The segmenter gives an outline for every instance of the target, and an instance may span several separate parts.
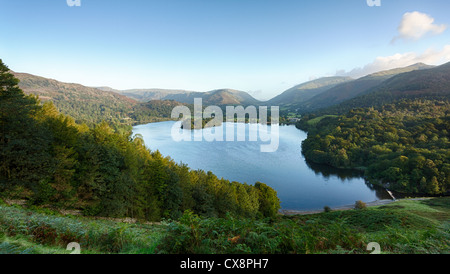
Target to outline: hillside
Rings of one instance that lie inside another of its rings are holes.
[[[403,68],[399,68],[375,73],[352,81],[346,82],[331,88],[298,105],[298,107],[302,113],[309,112],[338,104],[346,101],[361,95],[366,94],[371,92],[385,81],[397,75],[413,71],[423,71],[432,67],[421,63],[419,63],[414,65]]]
[[[148,102],[154,100],[168,100],[173,99],[168,96],[182,94],[187,94],[193,91],[180,90],[162,89],[139,89],[119,90],[108,87],[97,87],[98,89],[106,91],[111,91],[128,97],[140,102]]]
[[[352,80],[352,78],[346,77],[326,77],[304,83],[293,87],[287,90],[281,94],[273,98],[267,102],[270,105],[278,105],[289,109],[294,108],[299,104],[308,100],[317,95],[322,93],[335,86]]]
[[[90,125],[96,124],[102,121],[107,121],[117,125],[131,125],[139,123],[147,123],[169,118],[173,107],[184,104],[172,101],[156,100],[144,104],[126,96],[116,93],[114,89],[105,87],[99,88],[87,87],[79,84],[71,83],[64,83],[59,81],[25,73],[12,72],[14,76],[20,80],[19,87],[27,94],[31,94],[38,95],[41,102],[52,101],[59,111],[74,118],[77,123],[86,123]]]
[[[144,223],[131,219],[101,219],[70,215],[66,216],[57,211],[37,208],[32,209],[9,205],[0,199],[0,254],[70,254],[66,249],[68,242],[78,242],[81,247],[80,254],[108,254],[112,253],[127,254],[288,254],[370,254],[372,250],[367,250],[369,242],[378,242],[381,254],[449,254],[449,236],[450,198],[435,198],[433,199],[413,199],[399,200],[387,205],[342,211],[334,211],[302,216],[281,216],[272,221],[235,218],[229,215],[225,218],[202,218],[186,212],[179,221],[169,221],[162,223]],[[288,256],[283,263],[287,270],[295,267],[296,261]],[[179,264],[173,264],[167,268],[173,268],[176,273]],[[240,236],[235,238],[229,238],[234,235]]]
[[[297,127],[308,131],[308,137],[302,144],[302,152],[307,160],[315,163],[329,165],[340,168],[360,169],[365,171],[365,178],[371,182],[400,192],[433,195],[450,193],[450,172],[448,131],[450,127],[450,63],[434,68],[403,73],[390,78],[375,88],[368,94],[360,96],[335,106],[304,115],[301,121],[297,123]]]
[[[75,118],[77,122],[85,122],[91,124],[99,123],[101,120],[105,120],[117,123],[127,123],[138,102],[125,96],[108,91],[104,91],[94,88],[84,86],[79,84],[58,82],[60,81],[24,73],[17,73],[13,72],[14,76],[20,80],[19,87],[27,94],[33,94],[38,95],[41,101],[52,101],[58,109],[65,114]]]
[[[202,98],[204,104],[221,106],[226,105],[257,105],[261,102],[254,98],[246,92],[229,89],[221,89],[205,92],[198,92],[182,90],[152,89],[138,89],[117,91],[106,87],[102,87],[99,89],[114,91],[141,102],[148,102],[152,100],[173,100],[187,104],[193,104],[195,98]]]
[[[219,89],[204,93],[201,98],[203,99],[204,104],[213,105],[257,105],[261,103],[260,101],[254,98],[246,92],[236,90],[228,89]],[[178,101],[188,103],[193,103],[191,95],[191,100],[186,101],[182,100]],[[199,93],[195,95],[200,95]]]
[[[404,99],[429,99],[450,100],[450,62],[440,66],[424,70],[418,70],[395,75],[374,88],[368,93],[351,99],[340,104],[320,111],[324,113],[342,113],[353,108],[368,107],[375,107],[395,102]]]

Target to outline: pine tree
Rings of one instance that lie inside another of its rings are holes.
[[[11,74],[7,66],[0,59],[0,156],[1,160],[0,167],[0,188],[4,190],[8,189],[12,189],[17,186],[24,186],[38,192],[38,185],[48,179],[50,169],[52,162],[49,152],[50,141],[48,137],[48,129],[39,125],[34,118],[36,114],[40,109],[37,98],[33,96],[26,96],[18,86],[19,81]]]

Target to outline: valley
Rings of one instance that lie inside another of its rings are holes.
[[[377,137],[372,142],[365,141],[365,151],[352,152],[356,146],[354,138],[361,138],[361,123],[355,128],[344,129],[355,133],[349,134],[341,128],[342,132],[336,132],[335,126],[330,128],[331,122],[342,123],[343,115],[353,115],[352,119],[372,121],[381,112],[386,124],[375,130],[383,130],[384,136],[390,132],[395,136],[399,135],[399,131],[408,132],[408,128],[400,129],[401,124],[394,124],[395,115],[407,119],[408,127],[415,123],[435,123],[429,119],[438,117],[435,127],[438,131],[427,133],[425,137],[417,136],[413,138],[437,139],[432,149],[442,150],[442,158],[432,158],[437,161],[440,172],[414,179],[418,182],[433,181],[437,190],[426,190],[422,187],[407,187],[396,186],[394,190],[415,193],[447,193],[449,189],[447,163],[445,156],[448,139],[449,117],[448,101],[450,94],[450,63],[435,67],[420,63],[406,67],[377,72],[357,79],[346,77],[326,77],[298,85],[265,102],[257,100],[245,92],[228,89],[220,89],[204,93],[179,90],[147,89],[121,91],[106,87],[92,88],[76,84],[70,84],[23,73],[13,73],[20,80],[19,85],[26,93],[37,95],[43,102],[51,101],[59,111],[74,118],[76,123],[86,123],[90,125],[105,121],[118,128],[129,131],[133,125],[172,120],[171,113],[176,106],[184,106],[193,111],[194,98],[201,98],[204,106],[216,105],[225,110],[226,106],[280,106],[280,123],[296,123],[297,127],[310,133],[304,142],[302,152],[308,161],[340,168],[362,168],[373,181],[384,181],[383,186],[399,184],[397,177],[368,170],[370,155],[377,143],[392,152],[392,157],[406,157],[412,153],[401,146],[413,144],[413,140],[397,142],[410,137],[403,132],[399,137]],[[345,134],[339,142],[335,140],[323,147],[325,135],[314,141],[313,136],[323,129],[329,130],[328,135],[335,138],[339,134]],[[325,156],[329,149],[342,152],[341,156]],[[376,112],[365,118],[354,115],[358,112]],[[416,151],[413,158],[425,153]],[[329,160],[334,157],[344,157],[340,160]],[[206,125],[209,120],[203,120],[202,127]],[[376,125],[370,121],[368,127]],[[400,146],[393,149],[391,145]],[[404,171],[409,174],[410,168]],[[319,148],[318,139],[322,143]],[[418,126],[419,131],[424,127]],[[427,159],[431,157],[424,155]]]
[[[447,251],[448,220],[446,216],[447,198],[404,200],[386,203],[390,198],[383,194],[386,187],[404,195],[447,196],[449,190],[448,133],[449,127],[449,64],[432,68],[420,64],[411,67],[382,72],[355,80],[341,77],[320,79],[297,86],[268,101],[261,102],[243,92],[220,90],[203,93],[158,90],[161,100],[148,100],[151,96],[144,92],[120,92],[112,89],[87,87],[77,84],[70,84],[23,73],[11,73],[4,67],[2,73],[6,87],[2,95],[3,109],[1,120],[8,139],[2,139],[2,148],[1,187],[2,198],[24,201],[18,210],[4,204],[0,208],[5,214],[0,219],[1,237],[0,253],[64,253],[61,248],[66,240],[81,242],[87,253],[204,253],[284,253],[294,251],[302,253],[363,253],[364,242],[375,239],[383,243],[383,251],[389,253],[409,252],[396,239],[385,243],[378,235],[395,236],[394,230],[408,235],[408,241],[424,241],[428,244],[420,252],[431,253]],[[188,154],[183,144],[178,150],[157,126],[172,122],[171,113],[176,106],[194,110],[193,99],[199,95],[205,105],[215,104],[224,110],[228,106],[280,106],[281,121],[293,120],[301,131],[292,126],[282,126],[280,146],[276,160],[258,154],[249,158],[271,161],[279,164],[249,162],[244,165],[253,168],[243,173],[244,158],[235,160],[229,151],[251,153],[251,143],[241,143],[245,148],[220,147],[210,148],[207,144],[197,143]],[[328,230],[326,244],[315,237],[281,246],[260,249],[255,244],[255,235],[246,234],[245,229],[237,233],[246,250],[224,244],[234,234],[222,225],[248,227],[247,221],[258,231],[279,231],[264,241],[275,241],[284,235],[279,226],[300,229],[298,235],[322,233],[304,222],[331,223],[337,227],[341,218],[353,219],[340,230]],[[124,229],[119,237],[115,232],[123,226],[119,223],[107,223],[110,233],[95,230],[100,224],[90,228],[92,238],[83,238],[74,227],[62,233],[68,219],[64,216],[34,224],[25,232],[14,229],[20,221],[35,222],[54,211],[80,212],[84,222],[90,218],[128,218],[151,224]],[[174,249],[173,240],[186,229],[185,224],[192,228],[185,233],[201,231],[205,236],[221,227],[220,235],[207,245],[183,243]],[[388,230],[373,227],[372,218],[381,218],[389,223]],[[370,206],[370,210],[359,211],[348,205],[354,201]],[[154,240],[141,242],[137,232],[152,236]],[[151,225],[166,218],[180,221],[162,225]],[[144,134],[146,127],[154,127],[159,133]],[[429,233],[434,230],[432,238],[424,239],[421,233]],[[114,245],[103,243],[104,237],[110,237]],[[311,241],[307,250],[300,242]],[[413,214],[407,210],[421,208]],[[24,216],[37,216],[30,221]],[[427,225],[419,225],[425,217]],[[219,156],[222,160],[211,166]],[[406,208],[398,212],[397,207]]]
[[[239,271],[276,273],[329,268],[334,272],[354,270],[360,266],[388,265],[391,271],[404,272],[417,266],[406,256],[378,256],[374,254],[450,254],[450,16],[450,1],[370,1],[356,0],[338,1],[178,0],[118,1],[96,0],[18,1],[0,0],[0,254],[17,255],[1,257],[5,270],[36,271],[37,266],[63,271],[68,268],[81,271],[86,265],[117,271],[118,265],[176,273],[188,271],[225,272]],[[57,258],[63,268],[55,265],[53,256],[19,256],[23,254],[74,254]],[[446,263],[440,256],[427,256],[429,266]],[[328,254],[316,263],[309,254]]]

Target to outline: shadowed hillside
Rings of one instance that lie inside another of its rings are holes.
[[[355,80],[338,85],[327,90],[314,97],[309,100],[298,105],[301,112],[308,112],[319,109],[324,108],[338,104],[364,94],[370,93],[385,81],[397,75],[412,71],[423,71],[432,67],[424,64],[419,63],[414,65],[403,68],[399,68],[375,73]]]
[[[324,92],[337,85],[354,80],[348,77],[326,77],[304,83],[291,88],[287,90],[281,94],[268,101],[268,105],[281,105],[288,108],[295,108],[300,104]]]

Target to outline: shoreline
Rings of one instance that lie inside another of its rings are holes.
[[[286,216],[305,215],[309,215],[323,213],[325,209],[309,210],[295,210],[283,209],[279,211],[280,216],[281,215]],[[378,200],[370,202],[365,203],[367,207],[372,207],[385,205],[397,202],[398,201],[412,200],[410,201],[419,200],[424,200],[433,199],[431,198],[424,197],[422,198],[408,198],[391,200],[389,199]],[[355,208],[355,206],[353,205],[347,205],[343,206],[340,206],[332,208],[331,207],[331,211],[338,211],[351,210]]]

